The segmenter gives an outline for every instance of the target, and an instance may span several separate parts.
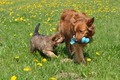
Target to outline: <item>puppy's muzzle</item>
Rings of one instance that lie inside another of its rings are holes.
[[[62,39],[64,40],[60,43],[64,43],[65,41],[65,39]]]

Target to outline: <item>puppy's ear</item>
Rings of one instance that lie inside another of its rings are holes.
[[[56,42],[58,39],[57,35],[54,34],[51,38],[51,40]]]
[[[87,26],[90,27],[91,27],[94,22],[94,17],[90,19],[87,21]]]

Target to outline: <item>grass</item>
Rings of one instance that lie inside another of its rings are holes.
[[[0,71],[0,79],[3,80],[58,80],[120,80],[120,66],[119,68],[120,62],[119,63],[120,53],[120,46],[119,48],[120,40],[120,27],[119,29],[120,22],[119,24],[120,18],[120,10],[119,5],[120,1],[118,0],[96,0],[98,1],[90,0],[80,0],[82,1],[74,0],[59,0],[61,1],[55,0],[21,0],[1,0],[0,3]],[[38,52],[31,55],[29,53],[29,48],[30,34],[33,33],[35,26],[39,23],[41,23],[40,32],[41,34],[50,35],[57,32],[55,29],[60,18],[61,12],[65,9],[74,9],[78,11],[79,12],[84,12],[91,17],[95,17],[95,21],[96,33],[94,37],[94,41],[90,44],[88,44],[88,45],[84,51],[85,55],[85,58],[90,60],[91,61],[87,61],[87,66],[83,66],[82,64],[76,64],[73,62],[66,62],[62,63],[61,60],[68,58],[68,53],[65,47],[65,43],[56,48],[55,51],[59,56],[59,58],[58,59],[52,58],[48,58],[41,56]],[[46,62],[42,60],[47,60]],[[95,53],[97,52],[98,54]]]

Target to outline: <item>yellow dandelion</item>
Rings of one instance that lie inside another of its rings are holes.
[[[20,16],[19,12],[17,15],[16,13],[16,16]]]
[[[15,44],[17,41],[14,41]]]
[[[32,34],[34,33],[30,33],[30,36],[34,35]]]
[[[15,12],[10,12],[9,15],[11,15]]]
[[[98,19],[98,17],[95,18]]]
[[[18,78],[16,76],[12,76],[11,79],[12,80],[16,80]]]
[[[32,61],[37,62],[39,61],[35,59],[35,60]]]
[[[48,24],[51,26],[53,24]]]
[[[33,73],[36,74],[36,72]]]
[[[18,21],[18,19],[15,19],[15,21]]]
[[[18,35],[14,34],[14,37]]]
[[[23,17],[20,17],[19,20],[22,21],[23,21]]]
[[[25,43],[23,40],[22,43]]]
[[[37,65],[42,66],[42,63],[37,63]]]
[[[40,32],[39,30],[38,32]]]
[[[44,59],[41,60],[44,62],[48,61],[44,58]]]
[[[38,18],[41,19],[43,18]]]
[[[55,80],[55,78],[53,77],[51,77],[50,80]]]
[[[19,57],[15,57],[15,59],[19,59]]]
[[[87,58],[87,61],[91,61],[91,59],[89,58]]]
[[[100,55],[100,53],[96,52],[96,55]]]
[[[10,49],[10,47],[6,47],[6,49]]]
[[[32,18],[36,17],[36,15],[31,15],[30,18]]]
[[[47,21],[50,21],[50,18],[48,18]]]
[[[52,30],[56,30],[56,28],[52,28]]]
[[[31,23],[28,23],[28,25],[31,25]]]
[[[46,24],[48,23],[46,22],[42,22]]]
[[[6,26],[8,25],[3,25]]]
[[[89,72],[88,74],[93,74]]]
[[[22,20],[26,22],[28,20],[24,19]]]
[[[52,32],[52,29],[50,29],[50,32]]]
[[[30,71],[30,68],[25,68],[22,70],[26,71]]]

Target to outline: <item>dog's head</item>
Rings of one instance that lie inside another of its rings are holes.
[[[94,33],[94,28],[93,21],[94,23],[94,18],[92,18],[87,21],[79,21],[73,24],[74,25],[75,39],[75,40],[79,42],[82,38],[83,37],[92,38],[92,36],[93,36],[95,32]]]
[[[56,45],[59,46],[59,44],[63,43],[65,41],[65,37],[60,33],[55,33],[57,34],[53,34],[51,37],[52,42]]]

